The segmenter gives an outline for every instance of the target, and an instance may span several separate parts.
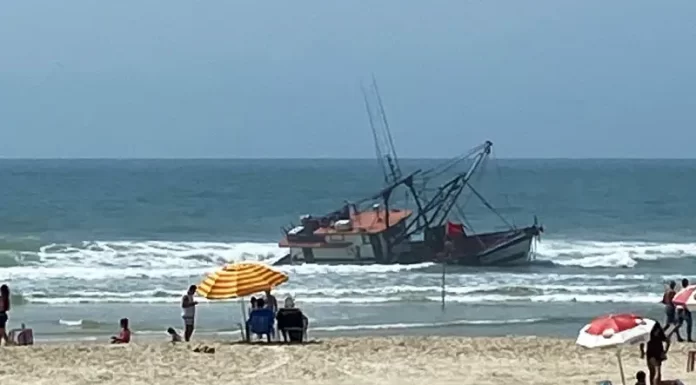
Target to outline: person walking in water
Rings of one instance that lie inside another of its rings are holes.
[[[673,328],[673,332],[669,334],[676,334],[678,341],[684,341],[680,335],[679,330],[679,322],[677,317],[676,310],[673,299],[676,294],[676,281],[670,281],[668,286],[666,286],[665,291],[663,295],[662,302],[665,307],[666,320],[665,325],[665,331],[671,327]]]
[[[4,339],[6,345],[10,343],[6,330],[7,323],[8,319],[8,314],[10,310],[11,305],[10,296],[10,291],[7,285],[3,284],[0,288],[0,345]]]
[[[184,331],[184,341],[189,342],[194,330],[196,306],[198,302],[194,300],[194,295],[197,289],[196,285],[191,285],[188,290],[186,294],[182,298],[181,306],[182,308],[182,316],[184,323],[185,330]]]

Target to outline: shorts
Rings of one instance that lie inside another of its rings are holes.
[[[6,313],[2,313],[1,315],[0,313],[0,327],[1,329],[5,329],[9,318],[7,314]]]
[[[195,320],[195,318],[193,317],[189,317],[183,316],[182,319],[184,320],[184,324],[187,326],[194,326]]]
[[[676,311],[675,307],[671,306],[667,306],[665,309],[666,317],[666,323],[669,324],[677,324],[678,322]]]
[[[647,367],[654,367],[656,368],[661,367],[662,362],[666,359],[665,356],[661,356],[663,357],[647,357],[646,363],[647,362]]]

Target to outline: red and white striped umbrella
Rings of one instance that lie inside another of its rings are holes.
[[[673,299],[673,303],[676,305],[690,307],[688,306],[696,307],[696,285],[691,285],[684,288],[677,292]]]
[[[596,318],[580,330],[576,344],[590,348],[619,347],[623,345],[632,345],[646,342],[649,340],[652,329],[656,323],[655,321],[638,316],[634,314],[627,313],[623,314],[612,314]],[[621,360],[621,351],[617,349],[617,357],[621,376],[622,384],[626,384],[625,377]]]
[[[636,344],[645,342],[649,339],[650,333],[655,323],[655,321],[632,314],[612,314],[596,318],[580,330],[576,343],[579,345],[590,348],[595,348],[617,346],[627,344]]]

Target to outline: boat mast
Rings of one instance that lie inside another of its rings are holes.
[[[376,155],[383,173],[385,185],[392,185],[402,178],[402,174],[395,149],[389,125],[377,84],[375,77],[372,74],[372,82],[368,97],[368,92],[363,86],[362,89],[365,105],[373,135]],[[369,95],[375,98],[371,104]]]

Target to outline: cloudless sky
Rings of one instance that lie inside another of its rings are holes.
[[[696,0],[614,0],[479,0],[221,1],[164,1],[25,0],[0,2],[0,157],[371,157],[375,153],[359,85],[376,73],[398,151],[402,157],[450,157],[489,139],[494,142],[498,157],[696,157]]]

